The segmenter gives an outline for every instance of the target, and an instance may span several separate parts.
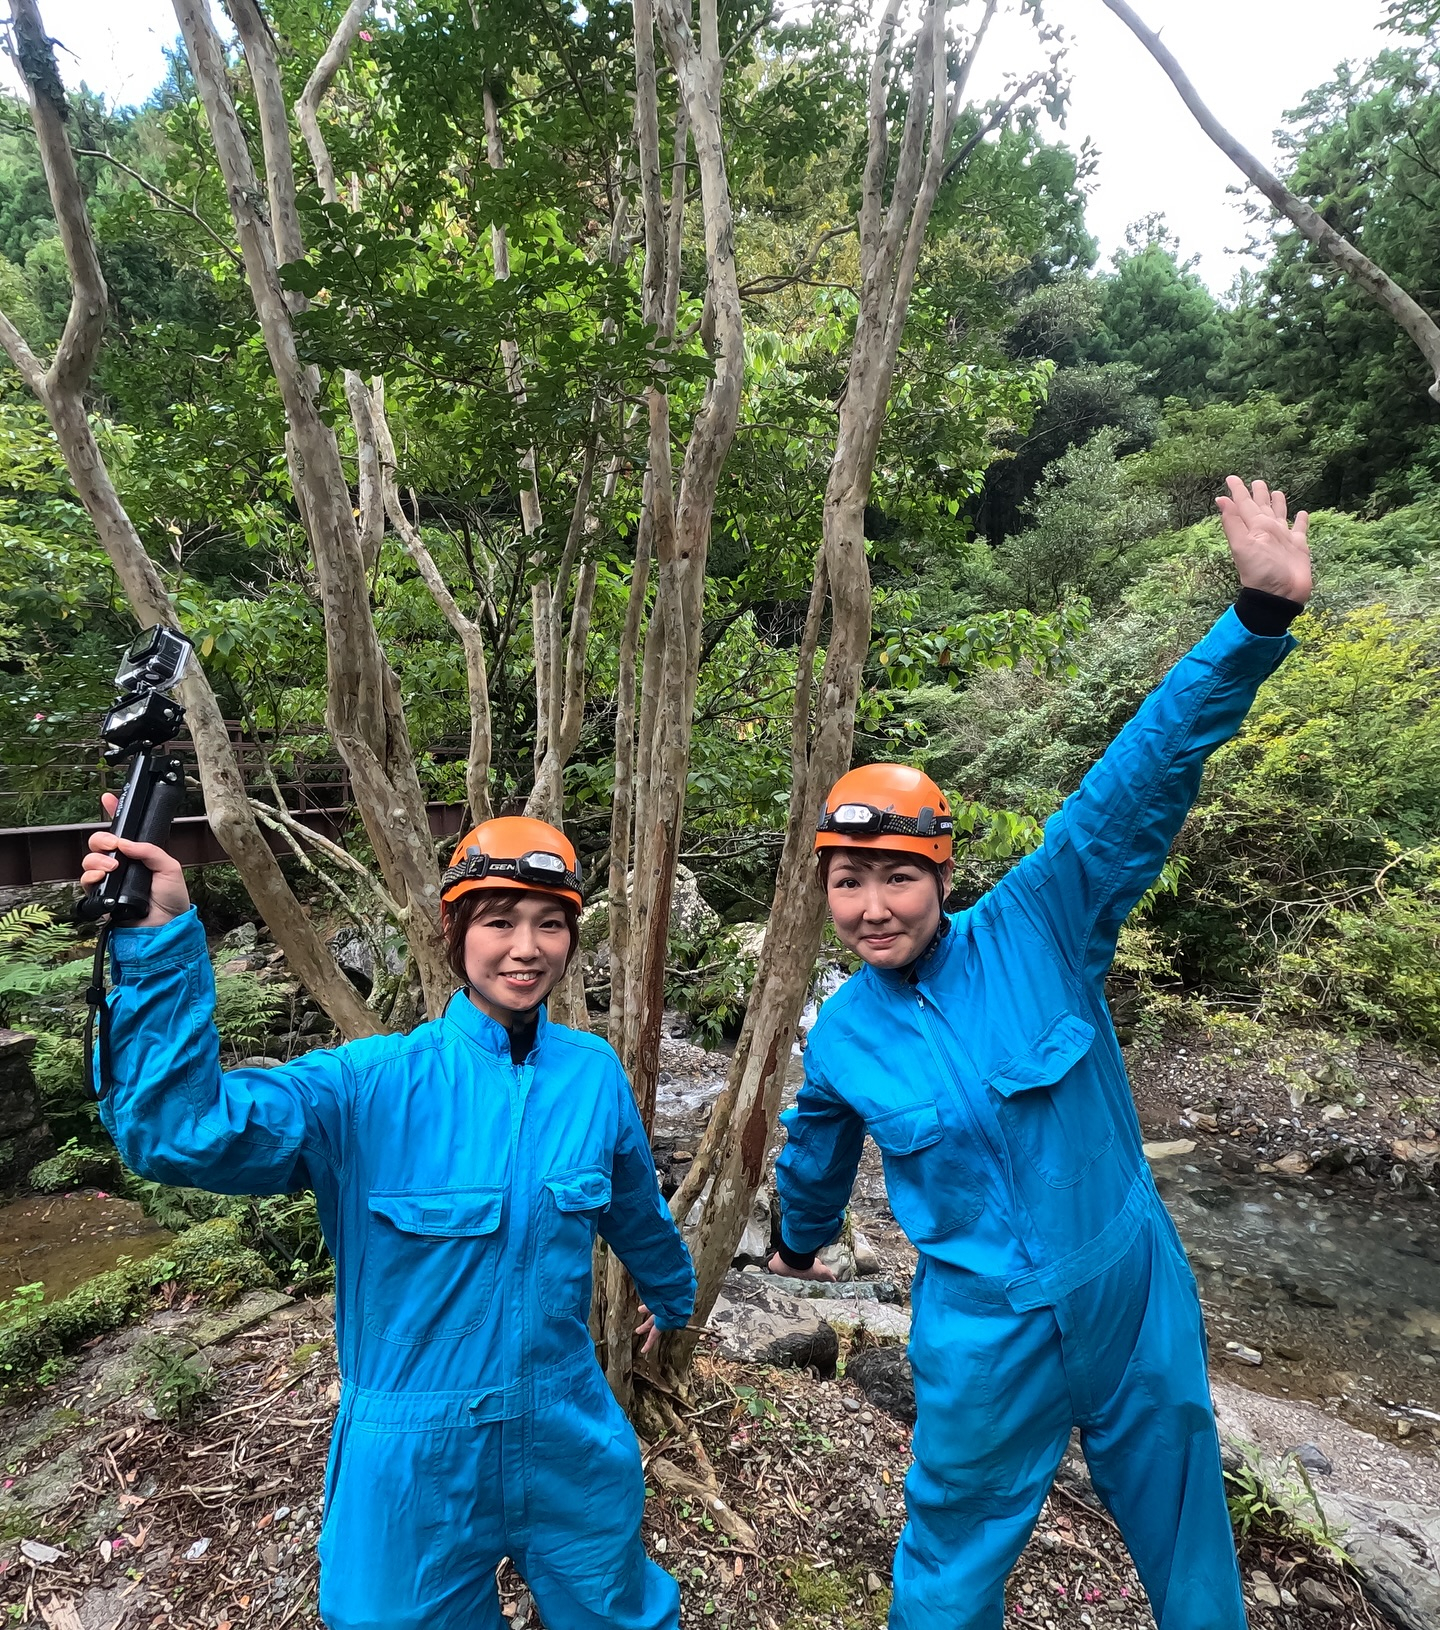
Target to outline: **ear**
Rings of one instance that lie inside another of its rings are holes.
[[[942,907],[946,898],[950,893],[955,865],[953,859],[949,859],[939,864],[940,894]]]

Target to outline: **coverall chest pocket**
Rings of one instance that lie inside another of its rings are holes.
[[[370,1215],[364,1278],[365,1327],[372,1335],[415,1347],[435,1339],[460,1337],[477,1329],[489,1315],[496,1280],[504,1190],[499,1186],[372,1192],[367,1200]]]
[[[1065,1079],[1086,1056],[1096,1035],[1092,1026],[1074,1014],[1062,1013],[1045,1031],[993,1071],[988,1083],[998,1096],[1001,1122],[1040,1176],[1054,1187],[1068,1187],[1078,1182],[1100,1156],[1108,1150],[1115,1137],[1115,1123],[1103,1096],[1085,1071],[1073,1080]]]
[[[983,1200],[979,1185],[963,1163],[952,1135],[946,1133],[934,1100],[923,1100],[868,1120],[867,1129],[883,1153],[889,1203],[898,1222],[912,1242],[919,1244],[943,1239],[974,1221],[981,1211]]]
[[[550,1316],[588,1318],[591,1283],[592,1255],[600,1214],[610,1203],[612,1191],[610,1173],[598,1168],[584,1168],[547,1176],[542,1189],[538,1291],[541,1307]]]

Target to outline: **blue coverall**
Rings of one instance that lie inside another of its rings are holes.
[[[458,994],[441,1017],[412,1031],[308,1053],[282,1068],[220,1072],[211,967],[194,910],[163,926],[114,932],[110,1089],[101,1114],[130,1167],[155,1181],[244,1195],[312,1188],[336,1270],[336,1337],[343,1389],[327,1467],[319,1610],[331,1630],[503,1630],[493,1573],[507,1554],[527,1581],[549,1630],[676,1630],[679,1588],[642,1550],[644,1485],[638,1444],[601,1373],[588,1331],[593,1241],[598,1231],[624,1262],[663,1329],[686,1324],[696,1289],[690,1259],[660,1194],[648,1142],[620,1062],[604,1040],[541,1021],[526,1064],[512,1066],[507,1031]]]
[[[1073,1430],[1078,1425],[1095,1486],[1120,1524],[1162,1630],[1240,1630],[1245,1620],[1208,1385],[1204,1328],[1195,1282],[1142,1155],[1141,1133],[1102,988],[1122,923],[1154,879],[1197,791],[1206,757],[1238,729],[1258,689],[1295,641],[1250,634],[1231,609],[1169,673],[1046,827],[1043,844],[950,927],[914,969],[888,972],[865,966],[825,1003],[808,1040],[804,1077],[776,1171],[784,1242],[794,1252],[814,1251],[838,1234],[867,1130],[881,1150],[891,1209],[918,1251],[910,1350],[918,1411],[890,1623],[895,1630],[989,1630],[1002,1624],[1004,1581],[1031,1533]]]

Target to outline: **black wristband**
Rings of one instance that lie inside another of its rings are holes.
[[[816,1255],[813,1251],[805,1252],[796,1251],[786,1245],[782,1240],[777,1248],[777,1253],[786,1266],[801,1272],[806,1271],[814,1265]]]
[[[1287,632],[1291,623],[1305,608],[1304,604],[1288,598],[1250,587],[1242,587],[1234,605],[1236,615],[1249,633],[1265,637],[1280,637]]]

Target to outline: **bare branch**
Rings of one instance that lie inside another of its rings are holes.
[[[167,209],[192,219],[231,260],[235,265],[243,267],[243,261],[238,251],[214,230],[197,210],[179,201],[148,180],[134,168],[120,160],[107,150],[84,148],[76,148],[77,155],[102,160],[126,174]]]
[[[332,161],[319,124],[318,111],[336,75],[351,51],[370,9],[370,0],[352,0],[346,12],[295,104],[294,111],[311,156],[322,195],[329,204],[338,201],[338,190]]]
[[[262,146],[265,162],[268,203],[276,259],[281,266],[304,257],[304,244],[300,226],[288,119],[274,38],[256,0],[224,0],[240,37],[259,110]]]
[[[1288,218],[1301,234],[1361,285],[1414,341],[1436,377],[1430,387],[1431,397],[1440,402],[1440,328],[1427,312],[1383,270],[1327,223],[1317,211],[1290,191],[1262,162],[1242,146],[1215,118],[1176,59],[1157,34],[1148,28],[1125,0],[1103,0],[1107,7],[1128,26],[1164,71],[1202,129],[1282,215]]]
[[[34,395],[43,403],[45,398],[46,386],[44,368],[19,330],[4,313],[0,310],[0,343]]]

